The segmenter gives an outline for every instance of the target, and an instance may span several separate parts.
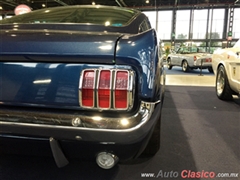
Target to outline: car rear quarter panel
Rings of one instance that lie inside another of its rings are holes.
[[[91,63],[95,67],[102,67],[110,65],[113,68],[119,65],[125,65],[132,68],[136,71],[137,83],[137,98],[148,101],[156,101],[161,99],[161,95],[160,76],[162,71],[159,65],[158,46],[156,33],[153,29],[144,33],[135,35],[127,34],[121,38],[122,34],[116,33],[88,33],[73,31],[59,31],[51,30],[46,33],[40,30],[32,31],[27,30],[9,31],[1,31],[1,35],[4,39],[5,44],[0,45],[1,55],[1,75],[1,89],[0,87],[1,95],[0,100],[14,103],[18,102],[23,103],[36,103],[41,101],[40,104],[59,105],[62,99],[62,105],[79,107],[77,95],[78,85],[80,73],[83,68],[89,68]],[[35,84],[41,82],[40,80],[51,80],[50,84]],[[65,95],[64,99],[56,97],[60,95]],[[72,95],[65,93],[73,91],[75,89]],[[60,87],[65,84],[69,87]],[[66,105],[65,102],[72,102]],[[46,96],[43,99],[42,95]],[[72,98],[69,96],[75,96]]]
[[[122,37],[119,41],[117,45],[116,56],[116,63],[119,65],[125,65],[130,64],[136,70],[138,75],[139,75],[138,88],[139,89],[138,96],[144,100],[149,101],[156,101],[160,99],[161,93],[161,83],[164,83],[160,80],[163,73],[163,67],[160,66],[159,59],[157,40],[156,32],[152,29],[144,33],[137,35],[130,36],[126,35]]]

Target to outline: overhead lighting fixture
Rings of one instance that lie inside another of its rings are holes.
[[[3,9],[1,5],[0,8],[1,11]]]
[[[149,0],[146,0],[147,5],[149,2]]]
[[[45,7],[47,6],[44,4],[42,4],[43,9]]]
[[[96,5],[96,3],[94,2],[92,2],[92,5]]]

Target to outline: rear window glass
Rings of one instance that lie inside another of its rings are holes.
[[[138,12],[138,11],[134,10],[115,7],[105,7],[97,6],[91,7],[70,6],[66,7],[51,8],[38,10],[28,13],[12,17],[12,18],[1,20],[0,24],[21,23],[33,24],[36,23],[83,23],[96,24],[108,26],[123,26],[131,22]]]

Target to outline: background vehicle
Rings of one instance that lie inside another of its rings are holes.
[[[143,151],[149,155],[153,155],[158,151],[160,144],[160,121],[164,90],[164,70],[158,54],[158,44],[155,30],[151,28],[148,18],[144,14],[137,10],[103,6],[66,6],[39,10],[0,21],[0,30],[2,42],[0,46],[0,137],[1,147],[13,140],[27,141],[27,146],[32,143],[40,147],[43,142],[50,143],[52,153],[58,167],[64,167],[68,162],[68,157],[94,157],[100,167],[108,169],[114,166],[118,160],[124,161],[138,157]],[[26,147],[26,152],[31,150]]]
[[[214,72],[216,76],[216,84],[215,82],[216,93],[217,97],[222,100],[231,100],[233,94],[238,95],[240,94],[240,40],[238,40],[238,42],[232,48],[220,49],[214,51],[212,65]]]
[[[211,54],[200,52],[200,49],[195,47],[180,47],[176,52],[172,52],[172,53],[168,55],[167,60],[167,65],[168,69],[172,69],[173,66],[178,66],[182,67],[182,71],[187,72],[192,69],[208,69],[211,73],[213,72],[211,62],[212,62],[211,55]]]

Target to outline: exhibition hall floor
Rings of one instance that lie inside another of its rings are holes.
[[[80,180],[131,180],[154,179],[188,179],[192,178],[197,179],[227,179],[235,180],[240,179],[240,99],[235,97],[233,101],[225,102],[218,99],[215,94],[214,84],[215,76],[205,71],[201,77],[198,70],[188,73],[183,73],[177,68],[173,68],[171,71],[167,70],[166,90],[162,114],[161,133],[161,148],[157,154],[151,158],[142,156],[136,160],[128,163],[120,164],[109,170],[100,169],[95,162],[83,161],[78,159],[72,160],[68,166],[60,169],[56,167],[54,160],[50,157],[45,158],[41,157],[10,155],[0,154],[0,180],[17,180],[21,179],[26,180]]]
[[[207,69],[206,71],[205,69],[201,71],[199,70],[193,70],[185,73],[183,72],[182,71],[181,67],[173,67],[172,70],[169,70],[165,67],[166,72],[167,76],[166,81],[166,85],[170,85],[185,86],[210,86],[210,87],[215,85],[215,77],[213,73],[209,73]]]

